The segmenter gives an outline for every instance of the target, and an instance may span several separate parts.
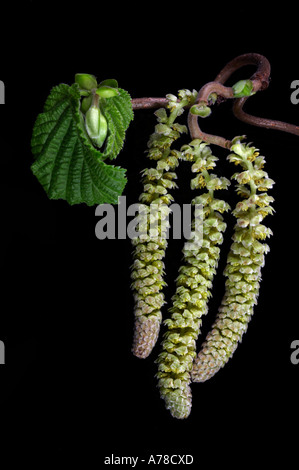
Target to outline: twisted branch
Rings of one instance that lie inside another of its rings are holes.
[[[208,93],[212,90],[223,99],[232,98],[234,97],[233,90],[231,87],[225,87],[224,84],[233,73],[241,67],[247,65],[257,65],[257,70],[251,78],[253,88],[253,92],[255,92],[266,89],[268,87],[270,78],[270,65],[267,59],[263,56],[253,53],[240,55],[228,63],[219,73],[213,82],[209,83],[209,87],[203,86],[198,94],[196,102],[198,103],[202,101],[208,102]],[[198,117],[189,113],[188,120],[191,136],[193,138],[199,138],[213,144],[215,144],[225,148],[230,148],[231,142],[219,136],[211,135],[202,132],[198,124]],[[240,116],[243,117],[241,112]],[[241,99],[235,99],[238,101]]]
[[[235,58],[224,67],[219,73],[215,79],[215,81],[224,84],[234,71],[245,65],[256,65],[257,69],[251,78],[254,92],[264,90],[269,86],[271,66],[268,60],[264,56],[253,53],[251,54],[245,54]],[[248,124],[266,128],[279,130],[299,136],[299,126],[280,121],[263,118],[251,115],[247,113],[242,109],[248,97],[235,99],[233,107],[233,113],[238,119]]]
[[[230,148],[231,142],[222,137],[215,135],[204,133],[200,128],[198,124],[198,116],[194,115],[189,110],[188,119],[188,125],[190,133],[192,140],[197,138],[207,142],[213,144],[226,148]],[[232,88],[225,86],[218,82],[214,81],[208,83],[201,88],[196,99],[196,103],[203,103],[207,105],[209,104],[209,97],[212,93],[216,93],[217,97],[221,96],[221,97],[226,99],[233,98],[233,92]]]
[[[273,120],[255,116],[249,114],[244,111],[243,107],[248,97],[244,97],[236,100],[233,106],[233,112],[236,117],[240,120],[248,124],[249,124],[270,129],[274,129],[282,131],[293,134],[299,136],[299,126],[298,126],[281,121]]]
[[[252,83],[254,93],[264,90],[269,86],[271,68],[269,62],[264,56],[254,53],[247,53],[239,56],[230,61],[218,74],[213,82],[206,83],[200,90],[197,96],[195,104],[202,103],[210,106],[209,97],[213,92],[217,95],[217,99],[223,101],[227,99],[233,99],[234,95],[232,87],[223,86],[224,84],[235,71],[244,66],[249,65],[254,65],[257,67],[255,72],[250,79]],[[299,126],[279,121],[253,116],[244,111],[243,107],[248,97],[242,98],[234,98],[233,113],[240,120],[248,124],[266,128],[279,130],[299,136]],[[198,138],[210,143],[226,148],[230,148],[232,142],[220,136],[204,133],[200,128],[198,124],[198,116],[189,112],[188,119],[188,125],[192,139]],[[136,98],[132,100],[132,106],[134,110],[155,108],[167,106],[167,98]]]

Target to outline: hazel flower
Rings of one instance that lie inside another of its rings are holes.
[[[170,114],[163,108],[155,112],[158,123],[153,134],[149,137],[147,154],[149,159],[156,161],[156,167],[143,170],[143,191],[139,199],[148,210],[144,210],[146,217],[141,218],[139,224],[139,232],[145,232],[131,241],[134,247],[132,268],[131,275],[133,292],[135,304],[134,309],[135,320],[132,353],[139,358],[146,358],[151,352],[157,341],[162,317],[162,308],[165,302],[162,288],[167,284],[163,281],[164,267],[163,260],[167,246],[166,234],[168,226],[169,204],[173,201],[173,197],[168,191],[177,188],[175,180],[177,178],[175,170],[179,164],[180,153],[170,148],[174,141],[180,136],[182,132],[186,132],[186,127],[175,123],[176,117],[181,114],[188,103],[193,100],[193,94],[185,91],[180,94],[180,101],[173,95],[167,95]]]
[[[192,398],[190,386],[192,365],[196,354],[196,341],[200,332],[202,318],[207,312],[207,303],[211,293],[212,282],[218,263],[220,251],[219,246],[223,240],[222,232],[226,230],[226,225],[220,212],[230,209],[226,202],[214,198],[214,191],[217,187],[226,188],[230,182],[209,174],[208,167],[217,158],[205,158],[208,156],[212,157],[211,149],[197,140],[192,142],[187,146],[182,147],[182,158],[201,163],[195,168],[199,175],[190,182],[193,189],[202,187],[206,187],[206,192],[197,196],[192,200],[193,204],[203,203],[204,209],[204,218],[202,222],[202,232],[194,232],[192,240],[185,243],[183,250],[183,263],[179,270],[179,275],[176,280],[176,291],[172,298],[172,305],[169,311],[171,316],[163,322],[167,328],[163,338],[162,349],[157,359],[158,367],[157,379],[161,397],[164,399],[166,407],[174,417],[181,419],[185,418],[190,414],[192,403]],[[213,181],[217,184],[209,184]]]
[[[227,264],[223,274],[226,276],[225,293],[211,330],[208,334],[193,364],[191,375],[194,382],[204,382],[216,374],[233,355],[247,328],[256,304],[259,293],[259,285],[261,278],[261,271],[265,261],[265,254],[269,252],[269,245],[259,242],[272,234],[271,230],[261,223],[266,216],[273,213],[274,209],[269,205],[274,199],[265,193],[258,196],[256,192],[260,184],[265,188],[271,187],[274,183],[265,172],[260,170],[261,159],[258,155],[257,149],[248,145],[242,144],[238,141],[230,148],[236,153],[228,155],[229,160],[240,165],[245,170],[232,176],[240,183],[237,187],[238,193],[242,193],[245,198],[237,204],[233,212],[236,219],[235,231],[232,237],[233,241],[227,259]],[[244,187],[249,183],[249,188]],[[259,178],[264,182],[260,183]]]

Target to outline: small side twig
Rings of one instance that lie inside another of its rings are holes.
[[[232,142],[220,136],[204,133],[200,128],[198,124],[198,116],[193,114],[189,111],[188,118],[188,126],[190,133],[192,139],[201,139],[209,143],[217,145],[226,148],[230,148]],[[233,91],[231,87],[226,87],[220,83],[215,81],[208,83],[201,88],[196,99],[196,103],[205,103],[207,106],[209,103],[209,97],[212,93],[216,93],[217,97],[220,96],[226,99],[233,98]]]

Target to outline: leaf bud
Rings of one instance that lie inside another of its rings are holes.
[[[81,104],[81,112],[85,114],[88,110],[90,107],[92,103],[92,95],[83,98]]]
[[[117,96],[119,93],[117,89],[109,86],[99,86],[101,87],[97,88],[96,93],[98,95],[102,98],[109,98]]]
[[[78,84],[80,88],[87,90],[92,90],[92,89],[97,87],[97,83],[96,79],[93,75],[80,73],[75,75],[75,83],[77,83]]]
[[[102,81],[101,81],[99,85],[100,86],[108,86],[114,88],[118,88],[118,82],[114,79],[107,79]]]
[[[85,122],[87,132],[92,141],[96,146],[100,148],[103,144],[107,136],[108,128],[107,122],[105,116],[101,112],[98,106],[92,105],[86,113],[86,117]]]
[[[247,96],[251,96],[253,93],[253,85],[251,80],[241,80],[232,86],[234,97],[235,98],[239,98]]]
[[[204,118],[209,116],[211,113],[211,108],[210,108],[204,103],[200,103],[196,105],[193,105],[190,110],[192,114],[199,116]]]

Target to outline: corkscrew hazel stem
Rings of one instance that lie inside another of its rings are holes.
[[[233,112],[236,117],[240,120],[248,124],[249,124],[270,129],[274,129],[293,134],[299,136],[299,126],[298,126],[281,121],[273,120],[255,116],[249,114],[244,111],[243,107],[248,97],[244,97],[236,100],[233,106]]]
[[[218,74],[213,82],[206,83],[199,92],[195,103],[204,102],[214,105],[215,99],[211,100],[211,96],[216,94],[218,98],[221,97],[221,101],[228,99],[235,99],[233,110],[234,116],[246,123],[260,127],[279,130],[299,136],[299,126],[279,121],[253,116],[244,111],[243,107],[248,97],[235,98],[233,87],[224,86],[224,84],[235,71],[244,66],[249,65],[254,65],[257,67],[255,72],[250,79],[252,83],[252,94],[264,90],[269,86],[271,67],[267,58],[259,54],[253,53],[248,53],[239,56],[230,61]],[[189,111],[188,122],[189,129],[192,139],[199,138],[211,144],[214,144],[226,148],[230,148],[232,142],[220,136],[204,133],[200,128],[198,124],[198,117]],[[132,99],[132,104],[133,110],[164,107],[168,104],[165,98],[150,98],[138,98]]]
[[[263,91],[269,86],[271,66],[268,60],[263,55],[252,53],[250,54],[245,54],[237,57],[228,63],[219,73],[215,79],[217,82],[224,84],[232,74],[235,71],[239,68],[246,65],[257,65],[257,70],[251,78],[253,85],[253,91]],[[233,113],[238,119],[248,124],[260,127],[279,130],[299,136],[299,126],[280,121],[263,118],[251,115],[247,113],[242,108],[249,97],[241,97],[243,98],[236,99],[233,106]]]

